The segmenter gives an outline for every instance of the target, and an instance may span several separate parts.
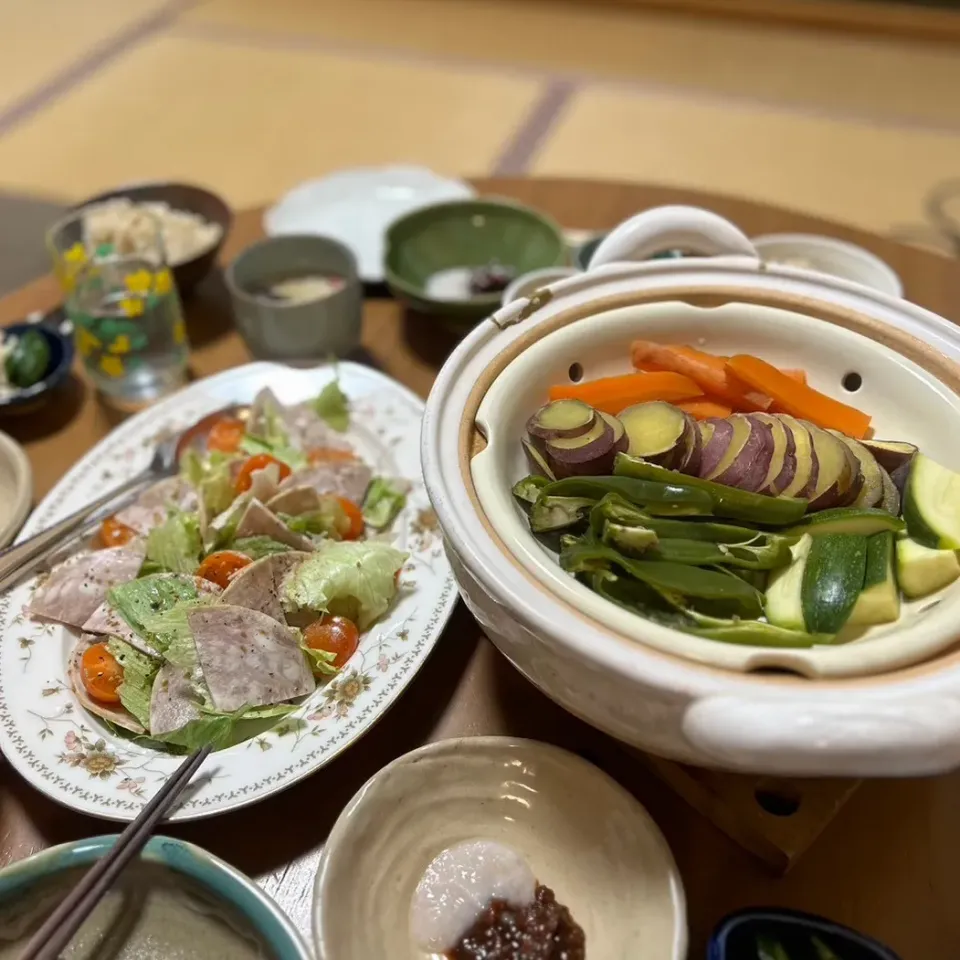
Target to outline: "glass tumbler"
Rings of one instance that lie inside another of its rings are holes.
[[[56,274],[65,294],[65,312],[74,325],[76,345],[91,380],[106,397],[121,407],[138,408],[181,386],[185,380],[188,355],[188,344],[180,299],[166,258],[160,222],[153,215],[140,211],[134,223],[119,223],[100,237],[90,235],[88,212],[80,209],[52,226],[46,237]]]

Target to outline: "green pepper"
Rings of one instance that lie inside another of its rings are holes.
[[[762,613],[762,595],[753,587],[741,579],[723,572],[675,562],[634,560],[624,556],[613,548],[601,544],[581,543],[563,551],[560,556],[561,566],[570,573],[592,572],[614,565],[663,595],[688,597],[720,601],[731,604],[741,616],[758,618]]]
[[[774,526],[782,526],[797,523],[806,511],[807,501],[800,499],[764,496],[699,478],[689,476],[651,464],[641,459],[621,453],[617,455],[614,469],[616,476],[666,484],[678,484],[707,493],[712,500],[713,507],[711,512],[719,516]]]
[[[612,493],[605,496],[591,512],[591,525],[598,533],[602,531],[604,522],[609,521],[627,526],[642,526],[652,530],[661,538],[699,540],[721,543],[743,543],[754,540],[760,536],[760,532],[747,527],[718,523],[705,519],[694,518],[685,520],[677,520],[650,516],[618,495]]]
[[[541,489],[541,494],[547,496],[578,497],[589,498],[598,501],[610,493],[617,493],[631,503],[644,506],[648,513],[660,515],[707,515],[713,510],[713,501],[708,493],[682,484],[655,482],[615,476],[596,477],[571,477],[549,483]]]
[[[657,534],[652,530],[642,526],[628,526],[605,521],[601,534],[601,542],[608,544],[630,555],[644,554],[656,546],[658,539]]]
[[[574,526],[586,518],[587,512],[594,506],[594,501],[586,498],[541,495],[532,506],[530,513],[530,528],[533,533],[546,533]]]
[[[828,644],[832,642],[832,635],[814,634],[782,628],[759,620],[731,620],[721,626],[692,628],[687,631],[698,636],[732,644],[759,646],[777,648],[807,648],[820,644]]]
[[[531,504],[535,503],[543,487],[550,483],[548,477],[532,474],[517,482],[512,489],[513,495],[519,500],[525,504]]]
[[[32,386],[44,377],[50,362],[50,348],[47,339],[39,330],[30,329],[16,337],[16,342],[5,362],[5,370],[9,383],[22,389]]]

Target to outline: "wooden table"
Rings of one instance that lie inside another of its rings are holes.
[[[314,870],[320,848],[340,809],[367,777],[393,758],[425,742],[453,736],[508,734],[553,741],[598,763],[634,793],[660,824],[675,854],[686,886],[691,934],[691,958],[702,957],[709,930],[726,912],[749,905],[776,904],[822,913],[881,938],[909,960],[952,960],[960,956],[960,914],[953,901],[960,884],[960,774],[935,779],[876,782],[863,786],[789,875],[779,880],[687,806],[619,745],[569,716],[536,691],[501,658],[461,605],[436,650],[384,723],[318,774],[260,805],[210,820],[169,828],[170,833],[198,843],[258,878],[308,935]],[[955,262],[857,231],[787,211],[723,197],[634,185],[577,181],[497,179],[476,182],[482,192],[510,196],[544,209],[567,227],[602,229],[643,208],[665,203],[699,203],[728,217],[750,234],[785,231],[830,233],[867,247],[889,262],[902,278],[910,299],[960,322],[960,270]],[[116,420],[79,381],[61,402],[44,411],[1,425],[25,445],[34,469],[37,497],[43,497],[63,472],[116,424]],[[365,308],[363,345],[377,365],[424,397],[453,343],[429,320],[405,316],[392,300],[370,300]],[[108,825],[63,809],[29,787],[5,765],[0,766],[0,865],[50,845],[111,830]],[[212,281],[188,307],[193,375],[201,377],[251,359],[231,324],[222,284]],[[60,299],[54,281],[45,278],[0,301],[0,323],[9,323],[32,310],[49,308]],[[240,215],[224,252],[228,260],[261,234],[259,210]]]

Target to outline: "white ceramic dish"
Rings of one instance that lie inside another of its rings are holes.
[[[903,288],[899,277],[884,261],[859,246],[825,236],[798,234],[772,234],[752,238],[753,245],[764,260],[782,267],[796,267],[815,270],[859,283],[895,297],[903,297]]]
[[[172,816],[183,821],[209,816],[257,802],[315,772],[358,739],[385,713],[416,673],[437,640],[455,604],[456,592],[420,478],[417,448],[423,402],[405,388],[380,373],[353,363],[338,364],[340,384],[351,401],[352,437],[362,458],[378,472],[415,481],[404,511],[394,524],[395,543],[411,555],[403,571],[401,596],[388,616],[363,637],[359,650],[341,673],[266,734],[211,755],[200,770],[197,786]],[[65,805],[88,814],[116,820],[131,820],[182,760],[117,737],[80,706],[65,681],[66,664],[75,636],[64,626],[34,622],[21,613],[35,581],[29,581],[0,598],[0,745],[11,764],[35,787]],[[315,396],[332,377],[331,367],[300,370],[269,363],[255,362],[198,382],[123,423],[74,466],[38,507],[22,534],[29,537],[146,465],[156,438],[190,425],[204,415],[233,402],[249,402],[260,388],[269,385],[284,403]]]
[[[383,264],[386,229],[394,220],[424,206],[476,196],[474,189],[462,181],[443,177],[423,167],[409,166],[388,166],[342,170],[320,179],[305,182],[295,187],[264,215],[264,229],[268,235],[293,234],[319,234],[336,239],[351,249],[357,259],[359,276],[365,283],[382,282],[384,278]]]
[[[0,548],[8,545],[13,539],[29,513],[33,492],[32,470],[25,451],[18,443],[5,433],[0,432]]]
[[[558,748],[528,740],[488,737],[435,742],[397,759],[373,776],[344,809],[323,850],[315,886],[314,935],[319,960],[363,960],[389,956],[393,960],[428,960],[410,939],[408,916],[412,895],[425,868],[443,849],[463,841],[481,837],[506,844],[525,856],[539,882],[551,888],[586,933],[587,955],[594,960],[681,960],[686,956],[687,934],[683,885],[668,846],[653,820],[629,793],[591,764]]]
[[[580,270],[570,267],[550,267],[532,271],[522,275],[510,283],[504,291],[501,302],[503,306],[521,297],[529,297],[538,290],[555,282],[578,274]]]
[[[949,590],[935,607],[863,642],[780,662],[805,677],[744,672],[772,662],[769,651],[691,650],[639,618],[628,627],[615,610],[580,592],[504,508],[508,486],[525,468],[500,441],[518,440],[523,421],[542,400],[545,385],[576,360],[588,378],[627,369],[628,339],[640,335],[699,340],[718,349],[754,349],[775,359],[798,358],[816,385],[835,391],[850,361],[862,367],[864,404],[897,439],[914,439],[950,467],[960,466],[954,443],[960,376],[960,333],[954,325],[907,302],[837,277],[762,263],[736,227],[705,211],[671,207],[637,216],[608,235],[587,273],[551,284],[548,297],[515,300],[473,331],[449,357],[428,401],[421,444],[425,475],[464,599],[488,634],[524,674],[559,703],[608,732],[645,750],[702,765],[785,775],[908,775],[941,772],[960,765],[960,655],[956,649],[960,588]],[[684,248],[714,254],[732,248],[732,255],[637,262],[680,239]],[[503,495],[488,481],[502,469]]]

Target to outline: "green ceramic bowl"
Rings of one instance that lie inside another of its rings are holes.
[[[502,291],[465,298],[446,297],[430,290],[432,283],[442,272],[474,269],[496,262],[512,269],[517,277],[536,269],[567,264],[567,251],[561,231],[555,223],[530,208],[504,200],[466,200],[439,204],[422,208],[395,221],[388,229],[386,238],[385,275],[387,283],[394,295],[419,311],[437,315],[457,329],[468,327],[489,315],[500,306]]]

